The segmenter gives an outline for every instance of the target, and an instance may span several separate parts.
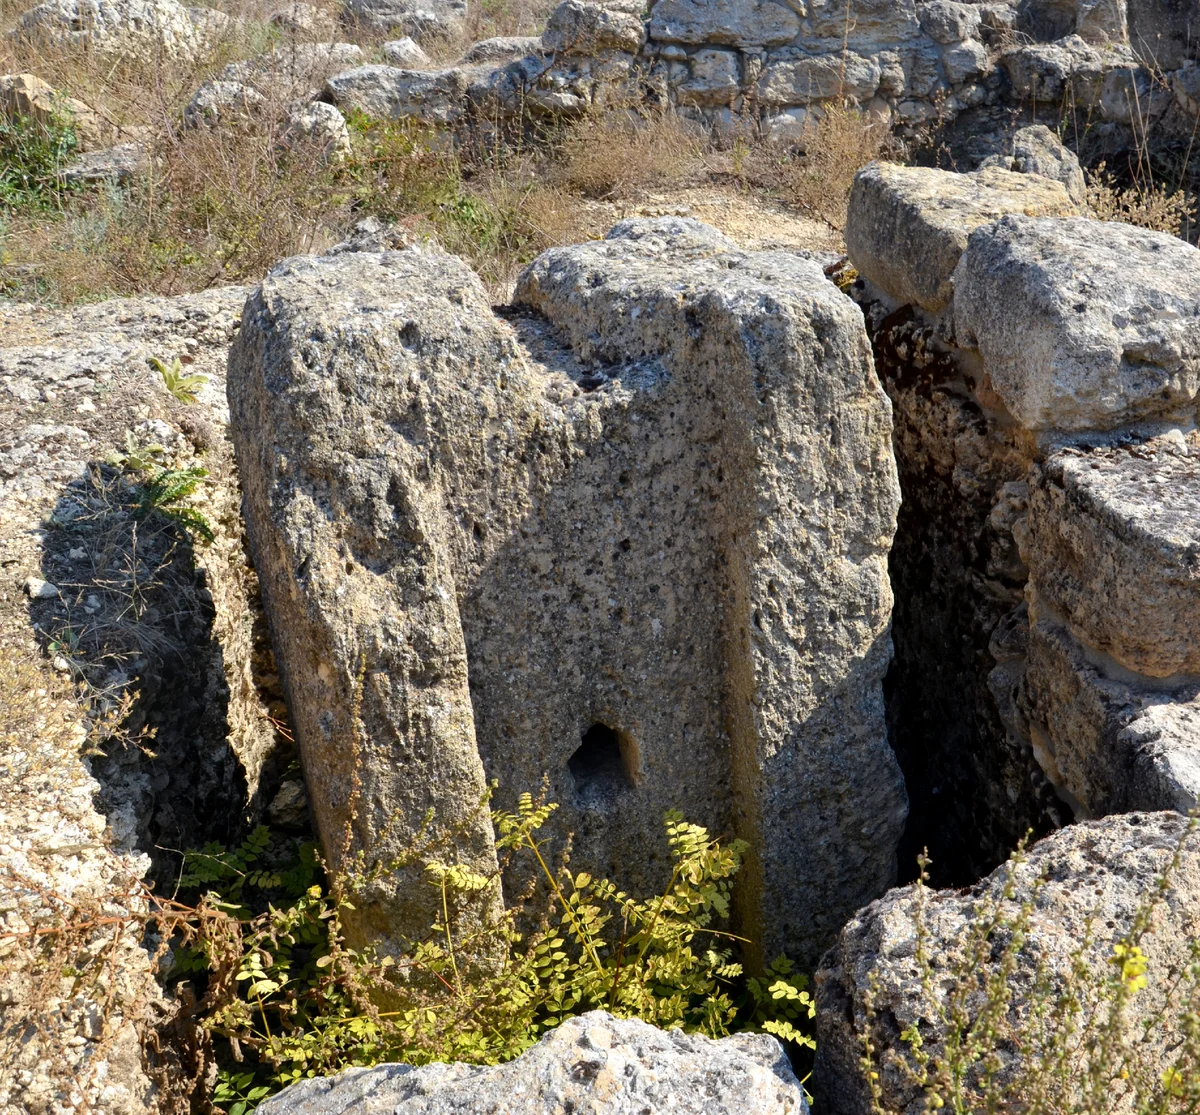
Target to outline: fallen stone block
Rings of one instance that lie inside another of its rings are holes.
[[[1191,420],[1200,383],[1200,253],[1181,239],[1123,224],[1082,219],[1053,220],[1011,216],[974,232],[955,275],[955,321],[960,343],[976,347],[983,356],[993,387],[1019,423],[1030,430],[1106,430],[1148,418]]]
[[[1014,899],[1002,899],[1008,869],[1002,866],[971,889],[926,892],[924,918],[927,934],[923,947],[933,971],[927,984],[915,959],[917,902],[913,886],[896,890],[862,910],[845,928],[817,971],[817,1058],[811,1086],[818,1110],[837,1115],[865,1115],[874,1110],[867,1071],[877,1071],[883,1111],[919,1111],[927,1102],[910,1046],[899,1037],[906,1028],[919,1025],[923,1053],[934,1058],[943,1053],[947,1030],[942,1014],[958,981],[998,976],[1004,932],[988,943],[980,972],[977,957],[966,952],[977,907],[984,900],[999,903],[1003,916],[1015,917],[1018,904],[1032,895],[1036,879],[1043,880],[1032,909],[1022,960],[1002,977],[1010,997],[1007,1021],[1015,1025],[1025,1018],[1029,1054],[1012,1044],[1004,1045],[998,1074],[1013,1099],[1023,1098],[1022,1070],[1037,1053],[1036,1030],[1027,1024],[1041,964],[1053,986],[1067,975],[1074,955],[1082,946],[1084,962],[1100,973],[1111,969],[1114,945],[1133,929],[1134,918],[1154,892],[1155,881],[1167,870],[1189,824],[1188,818],[1171,812],[1126,814],[1069,826],[1035,844],[1015,874]],[[1129,1000],[1122,1022],[1131,1041],[1137,1041],[1145,1022],[1153,1038],[1141,1050],[1156,1080],[1173,1060],[1175,1043],[1183,1041],[1180,1004],[1170,973],[1190,962],[1191,946],[1200,932],[1200,834],[1185,839],[1180,863],[1171,876],[1170,898],[1157,904],[1152,930],[1139,940],[1148,962],[1148,986]],[[868,1035],[876,1051],[876,1066],[864,1066],[863,1041]],[[985,996],[980,992],[966,1001],[970,1018],[977,1016]],[[974,1093],[967,1093],[963,1103],[974,1109]],[[1115,1085],[1117,1099],[1125,1086]]]
[[[350,1070],[334,1077],[299,1082],[261,1104],[262,1115],[347,1115],[351,1112],[392,1112],[396,1115],[466,1115],[470,1112],[502,1111],[509,1115],[543,1115],[551,1111],[601,1112],[605,1115],[641,1115],[652,1110],[678,1115],[809,1115],[803,1092],[778,1041],[767,1035],[740,1034],[717,1041],[675,1030],[665,1032],[639,1020],[619,1019],[598,1010],[564,1022],[518,1059],[502,1066],[479,1067],[462,1064],[433,1064],[418,1068],[397,1064]]]
[[[652,10],[648,36],[656,42],[695,45],[711,45],[772,47],[792,42],[801,32],[801,19],[787,4],[769,0],[659,0]]]
[[[953,291],[952,277],[973,230],[1011,212],[1053,216],[1074,215],[1079,211],[1060,182],[990,167],[971,174],[958,174],[934,169],[874,162],[857,174],[851,193],[846,231],[847,252],[858,271],[893,299],[938,313],[948,305]]]

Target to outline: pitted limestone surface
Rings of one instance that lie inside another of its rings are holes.
[[[512,326],[492,314],[477,279],[457,261],[408,253],[361,254],[283,264],[251,301],[231,361],[231,410],[247,499],[248,524],[324,841],[337,847],[351,792],[350,753],[360,747],[364,799],[355,839],[373,847],[394,809],[411,823],[432,806],[448,823],[472,810],[486,778],[499,779],[502,806],[547,778],[560,832],[575,831],[574,863],[642,891],[665,883],[664,809],[750,837],[756,851],[742,888],[744,925],[763,951],[814,958],[849,911],[890,884],[906,796],[885,735],[880,682],[889,656],[886,554],[894,528],[897,496],[886,400],[875,381],[860,314],[812,264],[788,253],[744,253],[705,225],[672,219],[626,223],[602,243],[546,253],[519,281]],[[424,927],[418,891],[397,889],[369,916],[393,932]],[[490,862],[490,832],[480,826],[462,844],[475,863]],[[349,720],[360,673],[362,740],[354,745]]]

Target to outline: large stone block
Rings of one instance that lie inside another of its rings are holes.
[[[635,54],[640,50],[645,39],[645,33],[641,19],[638,15],[611,9],[601,4],[589,3],[584,0],[566,0],[551,14],[542,37],[542,47],[545,52],[590,55],[608,51],[622,51]]]
[[[1190,423],[1200,382],[1200,251],[1175,237],[1118,223],[1011,216],[974,232],[954,278],[956,326],[960,342],[979,348],[995,389],[1017,421],[1030,430],[1106,430],[1143,419],[1181,416]]]
[[[952,277],[972,230],[1011,212],[1061,216],[1079,212],[1060,183],[990,167],[972,174],[959,174],[928,168],[873,163],[858,173],[852,189],[846,231],[847,252],[859,272],[894,299],[935,312],[945,309],[953,293]]]
[[[328,78],[325,88],[327,95],[338,108],[345,110],[356,109],[379,119],[415,118],[431,124],[448,125],[461,119],[467,108],[467,95],[473,78],[478,76],[479,70],[463,67],[432,71],[412,70],[370,63]]]
[[[1060,622],[1036,606],[1029,634],[1025,684],[1035,753],[1049,780],[1076,809],[1077,816],[1098,816],[1135,810],[1192,809],[1200,799],[1200,686],[1194,683],[1171,690],[1123,675],[1120,670],[1106,672]]]
[[[1139,939],[1152,974],[1146,988],[1130,998],[1116,1022],[1154,1080],[1173,1062],[1185,1037],[1186,1006],[1170,973],[1185,968],[1200,930],[1200,837],[1185,837],[1189,819],[1173,812],[1128,814],[1069,826],[1037,843],[1014,875],[1011,898],[1003,897],[1008,873],[1002,866],[971,889],[927,893],[923,917],[927,933],[923,946],[932,968],[932,979],[923,981],[915,961],[917,898],[912,887],[896,890],[864,909],[847,925],[817,972],[817,1058],[811,1085],[818,1110],[833,1115],[866,1115],[881,1108],[872,1103],[872,1087],[879,1087],[882,1111],[921,1112],[927,1102],[910,1045],[901,1039],[902,1030],[919,1025],[924,1055],[937,1057],[944,1052],[951,999],[961,971],[980,962],[967,951],[980,902],[995,902],[1004,918],[1016,918],[1021,902],[1031,903],[1030,924],[1021,960],[1008,972],[1001,971],[1003,931],[985,944],[980,977],[1002,980],[1008,997],[1007,1022],[1022,1026],[1023,1043],[1001,1044],[997,1080],[1007,1086],[1006,1096],[1018,1101],[1028,1095],[1021,1071],[1038,1052],[1036,1028],[1027,1024],[1037,982],[1049,975],[1052,988],[1082,947],[1082,961],[1099,973],[1111,968],[1114,946],[1125,938],[1182,843],[1181,859],[1171,875],[1169,898],[1157,904],[1151,930]],[[868,1035],[883,1066],[876,1081],[868,1081],[862,1043]],[[968,997],[965,1007],[973,1023],[987,997],[982,991]],[[1113,1111],[1126,1110],[1127,1092],[1115,1091]],[[969,1090],[963,1097],[968,1111],[984,1106]],[[1151,1041],[1141,1038],[1144,1024]]]
[[[806,55],[788,51],[771,60],[756,88],[758,98],[763,104],[774,106],[801,105],[830,100],[843,100],[849,98],[859,101],[869,100],[879,88],[882,71],[878,60],[873,57],[864,57],[849,51],[837,54]]]
[[[1087,644],[1115,658],[1125,668],[1155,679],[1182,673],[1200,673],[1200,460],[1166,453],[1141,455],[1124,449],[1098,449],[1086,454],[1067,452],[1053,456],[1040,471],[1031,492],[1029,517],[1020,536],[1023,554],[1039,594],[1064,617]]]
[[[546,1115],[551,1112],[592,1112],[601,1115],[642,1115],[656,1111],[682,1115],[809,1115],[803,1092],[778,1041],[766,1035],[740,1034],[717,1041],[676,1030],[665,1032],[637,1019],[618,1019],[600,1010],[569,1020],[547,1033],[537,1045],[509,1064],[488,1067],[437,1063],[417,1068],[396,1064],[349,1070],[335,1077],[301,1081],[263,1103],[262,1115],[341,1115],[389,1112],[393,1115],[465,1115],[469,1113],[502,1112],[506,1115]]]
[[[665,43],[704,44],[739,46],[776,46],[794,41],[801,29],[800,19],[790,6],[775,0],[659,0],[653,7],[648,33],[652,40]]]
[[[347,808],[355,701],[360,699],[365,799],[354,833],[362,846],[381,842],[395,805],[403,832],[431,805],[452,819],[468,816],[485,777],[498,780],[501,806],[546,780],[559,834],[576,833],[573,863],[644,892],[667,881],[661,814],[675,807],[716,831],[738,831],[754,848],[739,889],[743,926],[767,954],[786,950],[811,963],[849,913],[890,884],[906,805],[903,784],[886,738],[880,682],[890,657],[887,567],[898,502],[887,401],[876,381],[860,312],[812,264],[787,253],[745,254],[705,225],[670,220],[622,225],[605,242],[548,252],[522,277],[508,321],[493,316],[479,282],[458,262],[405,252],[296,261],[278,268],[252,303],[231,366],[231,410],[247,494],[247,518],[324,843],[336,853]],[[377,899],[388,928],[410,928],[402,883]],[[483,832],[470,847],[487,859]]]

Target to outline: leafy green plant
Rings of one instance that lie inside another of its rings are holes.
[[[0,203],[14,209],[49,209],[57,207],[63,195],[69,188],[62,175],[63,168],[69,163],[79,145],[74,126],[66,115],[55,115],[44,121],[27,116],[18,115],[10,119],[0,116]]]
[[[207,469],[196,464],[180,468],[167,468],[157,462],[165,453],[164,447],[156,443],[140,444],[132,431],[126,431],[125,451],[109,455],[109,463],[128,472],[142,475],[146,478],[132,487],[135,513],[142,517],[157,513],[211,543],[215,536],[212,526],[202,512],[184,502],[196,491],[209,474]]]
[[[176,955],[176,974],[202,976],[209,1010],[202,1025],[229,1053],[214,1100],[243,1115],[265,1095],[299,1079],[388,1060],[419,1064],[450,1059],[488,1065],[515,1057],[568,1017],[595,1009],[716,1036],[751,1026],[812,1047],[802,1024],[813,1015],[804,980],[781,958],[760,978],[746,981],[732,951],[738,939],[722,927],[746,845],[739,841],[721,842],[675,813],[667,814],[664,831],[673,862],[671,878],[661,894],[645,900],[628,896],[609,881],[571,870],[567,853],[552,867],[539,832],[556,807],[524,795],[516,811],[493,814],[498,846],[508,865],[521,861],[532,871],[522,896],[500,915],[488,913],[493,880],[437,859],[426,861],[428,885],[439,889],[443,914],[425,936],[395,955],[347,947],[340,920],[358,892],[393,863],[324,882],[317,874],[260,867],[270,836],[260,828],[232,853],[214,845],[186,857],[182,889],[206,892],[197,907],[208,912],[193,923]],[[289,886],[291,897],[248,919],[244,903],[253,890]]]
[[[200,373],[184,374],[181,358],[176,357],[169,366],[157,358],[150,357],[148,362],[153,369],[159,373],[168,392],[182,403],[189,405],[197,401],[199,392],[209,381],[209,377]]]

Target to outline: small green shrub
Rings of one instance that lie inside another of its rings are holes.
[[[440,891],[443,917],[398,956],[346,946],[340,918],[362,887],[397,864],[327,882],[319,878],[311,846],[287,867],[261,865],[271,838],[262,828],[229,853],[217,845],[185,856],[183,890],[205,891],[175,953],[175,973],[202,979],[207,1010],[202,1025],[225,1052],[215,1103],[242,1115],[267,1095],[299,1079],[385,1061],[499,1063],[518,1055],[564,1019],[595,1009],[719,1037],[741,1028],[761,1029],[812,1048],[805,1023],[814,1014],[805,979],[781,958],[762,977],[746,980],[732,953],[738,939],[722,927],[746,845],[740,841],[721,842],[673,812],[666,815],[666,838],[675,868],[663,893],[646,901],[628,896],[608,881],[570,870],[568,854],[553,868],[547,861],[539,831],[556,807],[524,795],[516,812],[493,814],[498,846],[508,866],[519,861],[531,865],[533,876],[520,897],[498,916],[486,913],[494,881],[451,864],[427,861],[428,883]],[[275,897],[254,917],[247,906],[274,887]]]
[[[43,210],[57,208],[68,189],[62,175],[63,168],[70,162],[79,145],[74,127],[66,116],[57,116],[45,121],[19,115],[10,119],[0,116],[0,204],[13,209]]]

